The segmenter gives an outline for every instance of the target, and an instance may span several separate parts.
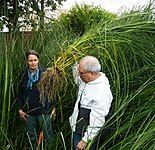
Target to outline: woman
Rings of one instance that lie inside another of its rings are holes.
[[[26,59],[27,67],[20,81],[18,89],[19,89],[18,96],[17,100],[20,118],[26,121],[27,128],[27,132],[31,143],[30,144],[32,149],[36,149],[37,145],[38,131],[37,132],[38,126],[43,131],[46,142],[50,144],[52,142],[53,138],[53,132],[51,120],[51,115],[52,107],[50,101],[46,98],[45,104],[44,105],[40,103],[40,96],[39,91],[37,87],[37,83],[38,83],[42,74],[42,73],[46,70],[40,67],[39,66],[39,56],[37,52],[33,50],[30,50],[30,51],[26,53]],[[52,110],[55,110],[54,106]]]

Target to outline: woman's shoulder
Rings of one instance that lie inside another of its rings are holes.
[[[39,68],[40,72],[45,72],[47,69],[48,68],[40,67]]]

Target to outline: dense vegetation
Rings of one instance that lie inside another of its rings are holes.
[[[98,149],[121,150],[137,150],[141,149],[146,150],[153,150],[155,143],[155,70],[155,31],[154,8],[152,4],[144,8],[133,10],[129,12],[125,12],[119,16],[108,12],[99,8],[93,8],[85,5],[80,7],[76,6],[67,14],[62,14],[58,20],[52,20],[46,27],[46,31],[33,32],[29,38],[25,39],[24,33],[18,33],[14,32],[7,36],[1,33],[0,38],[0,95],[0,149],[28,149],[28,139],[25,133],[24,123],[19,118],[16,104],[17,86],[19,82],[21,72],[25,66],[24,61],[25,57],[24,52],[28,49],[36,49],[41,55],[41,66],[50,67],[53,72],[55,82],[51,85],[51,89],[54,90],[53,94],[59,95],[57,106],[57,116],[55,121],[53,121],[56,137],[51,149],[70,149],[71,145],[71,131],[69,126],[68,119],[72,111],[76,98],[76,87],[73,81],[71,73],[71,66],[84,55],[92,55],[97,57],[100,61],[102,65],[102,71],[106,73],[110,81],[112,92],[114,97],[113,102],[113,114],[107,121],[100,134],[107,130],[110,126],[111,129],[104,141],[99,145]],[[54,72],[56,66],[62,74],[61,78]],[[74,55],[75,51],[77,55],[76,61]],[[59,82],[63,86],[57,86]]]

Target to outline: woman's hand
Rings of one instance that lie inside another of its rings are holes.
[[[19,112],[20,118],[25,120],[26,121],[27,121],[26,118],[28,116],[23,110],[19,110]]]

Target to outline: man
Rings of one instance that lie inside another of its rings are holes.
[[[73,131],[73,144],[74,150],[79,149],[85,149],[87,145],[87,143],[91,141],[97,134],[105,122],[105,118],[109,111],[113,97],[112,96],[108,79],[105,75],[104,73],[100,72],[101,68],[101,66],[99,62],[95,57],[91,56],[86,56],[80,60],[79,64],[74,66],[73,69],[73,77],[79,88],[77,99],[73,112],[70,118],[70,125]]]
[[[21,119],[25,120],[27,127],[28,136],[30,140],[31,149],[32,149],[36,150],[37,146],[38,132],[38,125],[41,130],[42,130],[47,143],[51,143],[53,139],[53,133],[50,115],[52,108],[51,104],[47,98],[44,104],[44,105],[40,103],[40,97],[39,92],[37,87],[37,83],[38,83],[42,74],[45,70],[40,67],[39,66],[39,56],[37,52],[33,50],[31,50],[26,53],[26,59],[27,67],[23,75],[19,84],[18,91],[19,89],[18,95],[17,102],[19,110],[19,114]]]

